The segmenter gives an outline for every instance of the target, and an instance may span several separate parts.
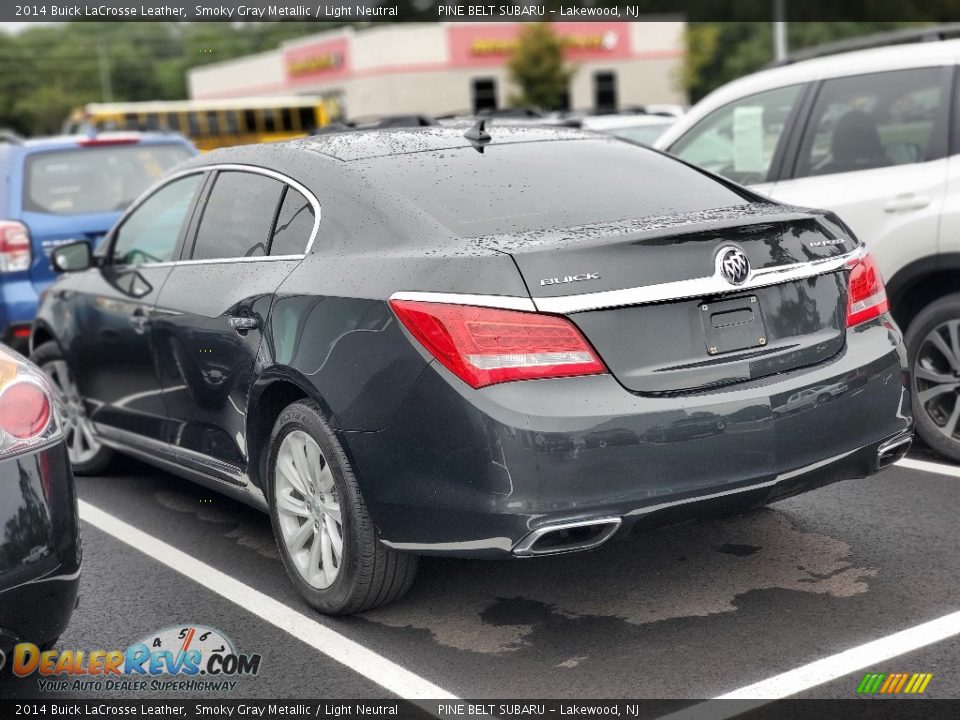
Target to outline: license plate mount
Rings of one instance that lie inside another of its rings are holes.
[[[704,334],[707,353],[712,356],[766,345],[768,341],[764,320],[758,297],[753,295],[712,302],[704,301],[700,303],[699,308]]]

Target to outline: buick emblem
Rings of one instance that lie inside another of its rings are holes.
[[[730,283],[734,285],[741,285],[746,281],[750,273],[750,264],[749,260],[743,251],[738,248],[728,248],[721,251],[719,262],[719,267],[721,275]]]

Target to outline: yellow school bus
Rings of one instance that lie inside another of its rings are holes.
[[[341,117],[339,97],[331,96],[290,96],[204,100],[160,101],[112,103],[91,103],[73,112],[64,124],[64,133],[77,133],[93,128],[97,130],[167,130],[184,134],[202,151],[233,145],[275,141],[304,136],[313,130]]]

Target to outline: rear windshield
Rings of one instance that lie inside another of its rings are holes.
[[[747,199],[712,179],[676,161],[649,150],[625,142],[593,140],[518,143],[487,146],[482,153],[470,148],[405,154],[357,162],[358,166],[372,170],[392,190],[397,192],[459,234],[469,236],[509,233],[703,211],[746,204]]]
[[[155,145],[123,145],[80,148],[31,154],[26,159],[23,205],[26,211],[60,215],[70,215],[116,211],[123,210],[155,180],[175,165],[190,156],[186,147],[178,144],[159,144]]]

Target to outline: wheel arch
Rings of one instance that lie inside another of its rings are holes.
[[[36,319],[33,325],[29,345],[29,353],[32,354],[36,348],[45,343],[51,341],[57,342],[59,346],[59,341],[52,329],[42,319]]]
[[[254,386],[248,407],[247,418],[247,437],[248,471],[251,482],[265,492],[267,443],[277,418],[286,407],[299,400],[312,400],[318,404],[325,418],[329,421],[331,417],[331,411],[312,383],[295,370],[285,367],[274,367],[260,376]]]
[[[947,295],[960,292],[960,253],[948,253],[921,258],[905,266],[895,273],[886,284],[892,312],[895,320],[904,332],[917,315],[929,304]]]

